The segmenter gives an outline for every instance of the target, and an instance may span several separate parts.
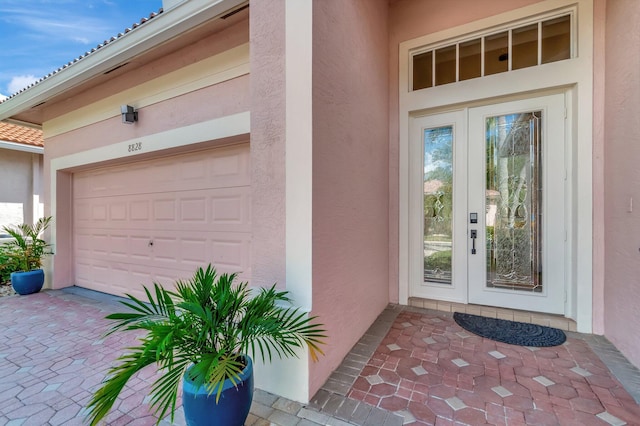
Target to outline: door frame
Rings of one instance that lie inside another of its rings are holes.
[[[576,320],[578,332],[592,333],[594,321],[599,329],[603,318],[599,316],[594,320],[593,296],[595,283],[597,294],[601,294],[603,284],[598,274],[598,282],[594,283],[594,271],[602,268],[599,258],[594,261],[593,182],[594,177],[593,152],[593,69],[593,29],[594,17],[592,0],[548,0],[403,42],[399,45],[399,76],[398,81],[399,97],[398,124],[399,142],[397,155],[391,150],[392,161],[397,160],[399,173],[396,178],[392,176],[391,187],[397,189],[397,205],[392,206],[391,217],[398,217],[397,249],[392,246],[391,251],[397,253],[398,301],[402,304],[408,304],[409,298],[410,249],[409,240],[409,137],[411,117],[428,113],[454,109],[459,105],[494,102],[498,99],[515,99],[548,93],[565,93],[568,122],[566,129],[568,174],[567,179],[568,197],[571,201],[567,213],[568,268],[565,280],[568,292],[565,316]],[[576,54],[573,58],[540,66],[414,91],[409,90],[410,53],[414,50],[468,34],[550,12],[560,7],[575,7],[577,27]],[[602,243],[602,224],[597,223],[598,244]],[[602,176],[597,175],[599,184]],[[599,201],[602,194],[596,194]]]
[[[566,261],[566,243],[562,237],[565,232],[567,201],[564,195],[566,191],[563,171],[567,169],[565,158],[567,141],[565,135],[565,117],[558,117],[564,113],[565,97],[561,92],[518,99],[466,106],[450,111],[416,115],[410,119],[410,191],[409,195],[410,211],[409,226],[412,231],[409,237],[410,296],[459,303],[477,303],[491,293],[485,305],[558,314],[564,314],[566,307],[566,284],[563,279],[568,265]],[[472,186],[478,182],[484,189],[484,181],[477,182],[471,172],[484,175],[484,161],[479,158],[484,152],[484,135],[479,131],[483,126],[483,119],[487,116],[524,112],[532,110],[543,110],[542,145],[543,192],[544,190],[542,237],[543,245],[543,273],[545,282],[552,282],[548,277],[554,276],[552,288],[543,284],[544,290],[541,294],[517,293],[499,289],[487,290],[480,285],[486,275],[484,214],[479,213],[477,226],[469,224],[468,213],[475,209],[479,212],[484,211],[484,191]],[[453,135],[452,158],[453,167],[452,284],[425,283],[423,279],[423,235],[424,231],[422,174],[424,157],[424,129],[452,126]],[[478,234],[476,255],[470,254],[469,230],[475,228]],[[555,237],[560,237],[552,245],[545,242]],[[555,175],[554,185],[548,184],[551,174]],[[554,205],[554,216],[549,213],[550,205]],[[495,303],[493,299],[502,300],[502,304]],[[553,123],[549,117],[555,117]],[[551,304],[548,298],[554,298]]]

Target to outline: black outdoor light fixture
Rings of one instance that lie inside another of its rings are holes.
[[[132,106],[128,105],[122,105],[121,108],[122,122],[126,124],[133,124],[133,123],[138,121],[138,112]]]

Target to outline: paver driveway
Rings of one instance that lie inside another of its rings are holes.
[[[109,323],[103,318],[108,314],[120,309],[115,302],[94,300],[58,291],[46,292],[25,296],[14,296],[0,299],[0,424],[51,425],[80,425],[84,417],[84,407],[90,398],[91,393],[104,378],[106,371],[123,348],[132,344],[137,336],[130,333],[122,333],[103,340],[101,336]],[[156,423],[144,401],[147,387],[154,372],[150,368],[132,379],[108,418],[108,424],[148,425]]]
[[[84,408],[114,361],[124,348],[132,345],[137,337],[132,333],[120,333],[103,339],[102,335],[109,325],[106,315],[123,309],[116,297],[73,287],[65,290],[46,291],[28,296],[0,297],[0,426],[11,425],[41,426],[46,425],[82,425],[85,417]],[[245,426],[291,426],[346,425],[344,421],[289,400],[255,389],[253,405]],[[156,420],[149,410],[146,396],[154,377],[155,369],[151,366],[131,379],[104,423],[111,425],[154,425]],[[378,419],[392,417],[397,421],[389,426],[397,426],[401,424],[395,416],[378,409],[369,409],[370,419],[366,416],[361,424],[378,425]],[[186,425],[179,407],[173,424],[180,426]],[[171,424],[167,417],[159,424],[166,426]]]
[[[343,426],[351,424],[373,426],[398,426],[402,424],[471,425],[491,424],[504,425],[640,425],[640,408],[587,343],[587,337],[572,332],[566,344],[553,348],[535,350],[493,342],[467,333],[453,322],[451,315],[428,310],[390,306],[363,337],[328,381],[307,406],[257,390],[247,425],[315,426],[320,425]],[[101,338],[109,323],[103,317],[122,308],[114,297],[80,289],[42,292],[34,295],[0,298],[0,425],[83,425],[84,407],[123,347],[130,346],[137,337],[132,332]],[[157,421],[150,412],[145,397],[154,378],[154,370],[150,367],[131,380],[106,420],[109,425],[152,425]],[[183,426],[184,420],[179,411],[175,423]],[[170,425],[166,418],[161,424]]]

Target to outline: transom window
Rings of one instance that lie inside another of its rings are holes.
[[[563,15],[524,24],[510,28],[464,38],[456,42],[425,49],[416,50],[411,56],[412,91],[520,69],[572,58],[572,14],[568,13]]]

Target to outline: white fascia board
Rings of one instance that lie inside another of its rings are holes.
[[[16,115],[98,75],[102,74],[116,66],[128,61],[140,54],[171,39],[184,32],[201,24],[224,15],[227,11],[247,2],[247,0],[191,0],[180,4],[170,10],[158,15],[126,35],[111,42],[82,59],[0,104],[0,120]]]
[[[43,154],[45,148],[36,146],[0,140],[0,149],[6,149],[16,151],[26,152],[30,153]]]

